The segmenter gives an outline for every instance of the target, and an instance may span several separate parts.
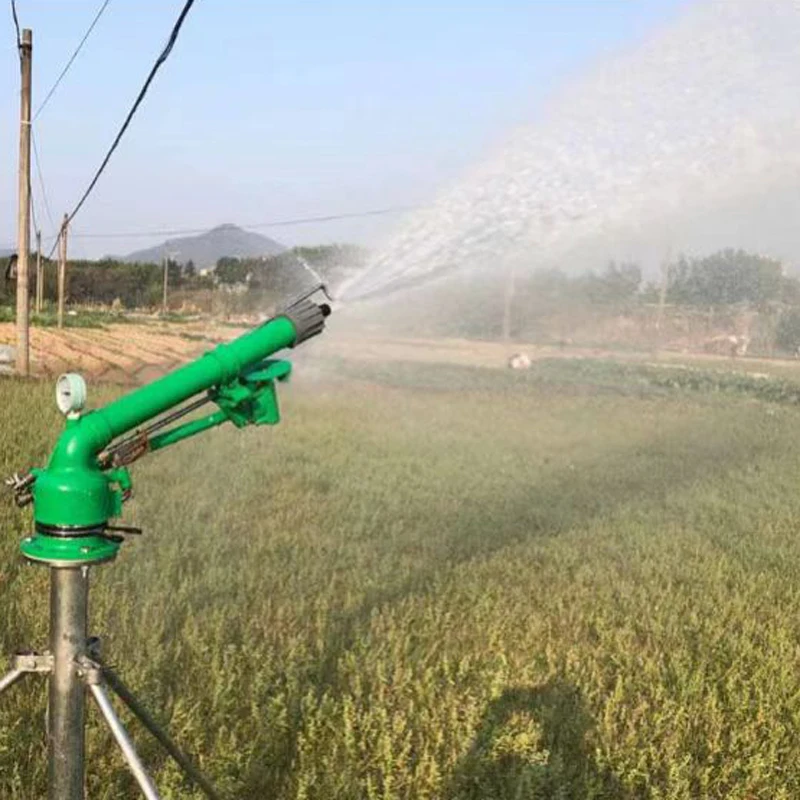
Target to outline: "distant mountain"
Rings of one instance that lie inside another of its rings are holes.
[[[170,239],[157,246],[133,252],[121,259],[127,262],[160,262],[165,255],[180,263],[185,263],[191,260],[198,269],[213,267],[221,257],[254,257],[275,255],[286,250],[283,245],[265,236],[242,229],[232,224],[223,224],[199,235]]]

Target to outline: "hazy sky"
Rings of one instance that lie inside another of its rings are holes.
[[[673,17],[688,0],[520,0],[372,2],[261,2],[257,0],[197,0],[174,49],[97,188],[75,222],[71,254],[92,256],[126,252],[156,243],[164,238],[81,239],[79,235],[211,226],[224,222],[247,224],[427,202],[438,188],[454,180],[514,125],[533,120],[543,101],[573,74]],[[35,126],[50,206],[56,219],[73,206],[106,151],[183,4],[182,0],[112,0],[86,45]],[[43,98],[98,9],[100,0],[18,0],[20,22],[34,31],[34,109]],[[0,147],[7,157],[0,161],[0,184],[6,201],[0,207],[0,247],[15,242],[19,72],[11,16],[8,12],[3,26]],[[268,229],[261,231],[288,244],[348,240],[373,243],[391,228],[392,217]],[[52,233],[34,172],[34,194],[45,237]]]

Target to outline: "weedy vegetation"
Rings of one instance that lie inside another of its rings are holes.
[[[276,429],[218,430],[135,465],[136,498],[126,509],[126,521],[144,526],[145,534],[125,546],[118,563],[93,569],[92,630],[103,635],[106,656],[229,797],[242,800],[334,798],[479,800],[537,798],[772,799],[800,797],[800,566],[798,468],[800,413],[790,381],[753,378],[683,379],[695,373],[567,361],[537,365],[527,373],[415,365],[331,365],[329,377],[299,377],[283,394],[284,421]],[[46,644],[47,570],[21,564],[16,547],[31,523],[8,499],[0,506],[0,645],[4,651]],[[42,681],[30,676],[0,699],[0,797],[25,800],[45,795],[44,694]],[[60,427],[49,383],[1,382],[0,462],[4,473],[43,462]],[[109,800],[139,796],[112,741],[91,711],[88,797]],[[126,717],[166,799],[198,797],[135,722]]]
[[[129,321],[124,314],[105,311],[82,309],[74,314],[68,314],[64,316],[64,327],[71,328],[100,328],[109,323],[123,323]],[[35,327],[56,327],[58,323],[57,309],[48,307],[40,313],[32,313],[30,319],[31,324]],[[16,308],[0,305],[0,323],[16,321]]]

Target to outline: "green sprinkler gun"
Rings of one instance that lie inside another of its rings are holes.
[[[126,533],[140,533],[138,529],[112,524],[133,489],[127,466],[142,456],[229,421],[236,426],[277,424],[279,417],[276,383],[288,379],[292,365],[270,357],[282,349],[294,347],[322,331],[331,306],[310,299],[322,285],[296,300],[282,312],[229,343],[222,344],[187,365],[96,410],[84,412],[87,386],[78,374],[65,374],[58,379],[55,398],[67,422],[46,466],[8,479],[18,506],[34,505],[34,532],[20,544],[24,557],[50,567],[50,618],[48,651],[21,650],[13,658],[11,670],[0,678],[0,695],[28,674],[48,675],[47,738],[49,799],[54,800],[85,800],[85,699],[88,693],[94,698],[146,800],[161,798],[112,702],[112,692],[152,734],[183,771],[211,800],[219,800],[220,795],[120,678],[101,658],[99,638],[88,635],[88,585],[90,566],[115,559]],[[218,407],[213,413],[174,424],[211,402]]]
[[[280,419],[276,384],[289,378],[291,363],[269,358],[278,351],[293,347],[322,332],[331,306],[311,301],[311,295],[325,286],[320,286],[291,304],[286,310],[229,343],[222,344],[187,365],[96,410],[85,412],[86,388],[82,377],[74,373],[60,376],[55,392],[59,408],[66,417],[66,425],[45,467],[7,479],[19,506],[34,504],[35,530],[20,546],[25,558],[55,567],[77,567],[112,560],[116,555],[125,534],[141,532],[134,528],[113,525],[110,521],[121,514],[123,504],[131,495],[132,485],[128,467],[137,458],[229,421],[237,427],[277,424]],[[209,402],[218,406],[215,412],[172,427],[167,427]]]

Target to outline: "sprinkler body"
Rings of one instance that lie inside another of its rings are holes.
[[[108,447],[117,439],[203,392],[220,410],[152,437],[143,434],[132,437],[138,448],[137,456],[157,450],[230,420],[238,427],[278,423],[280,417],[275,383],[288,379],[292,367],[288,362],[269,360],[270,356],[285,348],[290,348],[321,332],[330,307],[303,300],[230,343],[221,345],[181,368],[102,407],[86,413],[70,412],[64,429],[45,468],[32,470],[26,478],[26,495],[34,505],[35,532],[21,543],[24,557],[56,567],[76,567],[114,559],[120,546],[121,537],[108,533],[109,521],[121,514],[123,501],[129,497],[133,486],[125,463],[108,455]]]

